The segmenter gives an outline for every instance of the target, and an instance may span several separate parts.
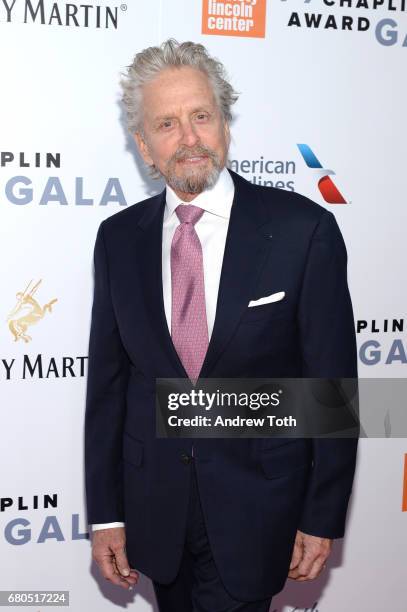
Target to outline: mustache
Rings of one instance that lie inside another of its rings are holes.
[[[180,147],[174,154],[171,159],[171,161],[183,161],[189,157],[198,156],[206,156],[210,158],[214,161],[217,161],[218,158],[215,152],[203,145],[198,145],[193,148]]]

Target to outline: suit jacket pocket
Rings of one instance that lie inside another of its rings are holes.
[[[261,464],[264,475],[269,479],[285,476],[301,468],[311,467],[312,461],[312,449],[307,440],[298,439],[274,448],[261,449]]]
[[[242,323],[250,323],[271,318],[285,316],[290,312],[290,305],[286,301],[282,300],[281,301],[273,302],[256,306],[247,307],[240,321]]]
[[[134,438],[126,432],[124,432],[123,443],[123,460],[137,467],[141,466],[143,462],[143,444],[141,441]]]

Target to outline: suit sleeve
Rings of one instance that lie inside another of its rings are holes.
[[[298,319],[301,341],[303,378],[357,378],[357,353],[353,311],[347,281],[347,254],[345,244],[334,215],[325,210],[314,232],[308,254],[299,304]],[[312,439],[313,449],[313,466],[299,528],[305,533],[325,538],[340,538],[344,536],[347,510],[352,488],[356,462],[358,439],[354,438]]]
[[[122,479],[122,434],[126,408],[126,394],[129,372],[129,360],[121,341],[111,297],[107,255],[104,236],[103,222],[99,227],[94,250],[94,292],[89,343],[88,375],[86,399],[85,424],[85,474],[88,523],[97,524],[124,521]]]

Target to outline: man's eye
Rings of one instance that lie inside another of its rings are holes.
[[[160,124],[160,128],[162,128],[167,129],[172,127],[173,125],[173,121],[171,120],[165,120]]]
[[[208,115],[205,113],[201,113],[197,115],[196,118],[199,121],[204,121],[208,119]]]

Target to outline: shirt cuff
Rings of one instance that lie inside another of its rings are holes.
[[[110,522],[112,523],[95,524],[89,525],[92,529],[92,531],[96,531],[98,530],[111,528],[120,527],[124,527],[126,523],[120,522]]]

